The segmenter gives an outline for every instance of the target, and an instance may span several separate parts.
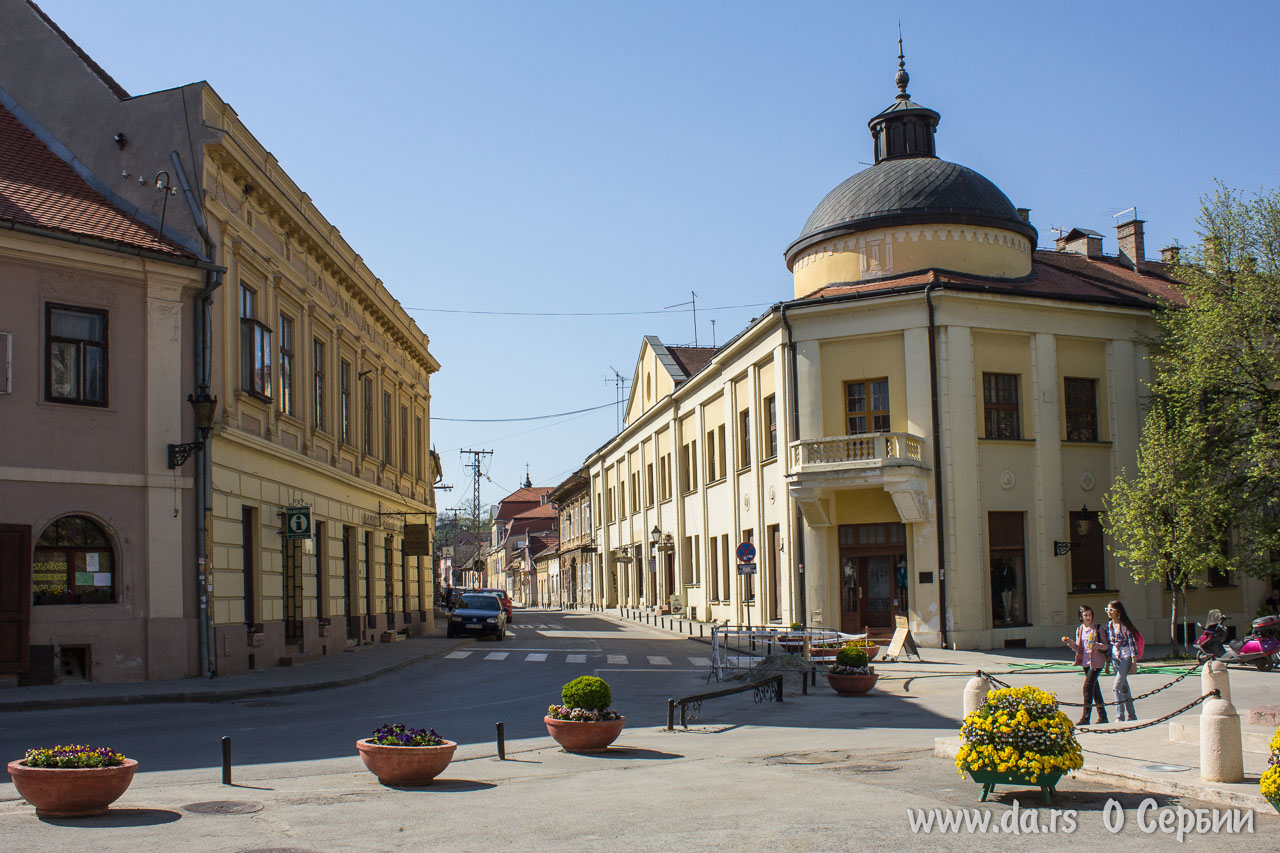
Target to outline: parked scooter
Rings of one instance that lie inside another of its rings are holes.
[[[1194,645],[1201,661],[1219,660],[1225,663],[1250,664],[1262,671],[1268,671],[1280,666],[1280,616],[1270,615],[1254,620],[1252,624],[1252,632],[1242,640],[1226,641],[1228,617],[1224,617],[1217,608],[1209,612],[1204,630]]]

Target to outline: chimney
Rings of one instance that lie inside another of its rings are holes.
[[[1145,260],[1143,227],[1144,221],[1138,218],[1116,225],[1118,248],[1121,259],[1135,271],[1140,271],[1142,265]]]
[[[1102,235],[1088,229],[1074,228],[1056,239],[1055,244],[1057,251],[1081,254],[1089,258],[1099,258],[1102,254]]]
[[[1016,212],[1019,218],[1025,223],[1030,224],[1030,209],[1026,208],[1016,208]]]
[[[1180,257],[1180,246],[1176,245],[1171,245],[1160,249],[1161,259],[1161,263],[1169,265],[1175,265],[1179,263]]]

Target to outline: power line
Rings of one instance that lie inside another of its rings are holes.
[[[594,411],[616,405],[612,402],[593,407],[559,413],[538,416],[511,418],[480,419],[446,418],[432,416],[432,421],[474,423],[500,423],[542,420],[561,417]]]
[[[528,312],[433,308],[407,307],[403,310],[438,313],[503,316],[566,317],[619,316],[656,315],[670,313],[668,309],[652,310],[597,312]],[[704,307],[702,311],[715,311],[762,307],[774,304],[770,302],[709,307]],[[696,318],[696,307],[693,312]]]

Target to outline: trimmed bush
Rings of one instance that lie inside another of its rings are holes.
[[[603,679],[593,676],[582,676],[564,685],[562,689],[562,699],[565,706],[571,709],[578,708],[596,711],[605,711],[610,707],[612,699],[610,687]]]
[[[855,668],[866,667],[868,663],[868,656],[866,651],[853,643],[849,643],[843,647],[837,652],[836,663],[838,666]]]

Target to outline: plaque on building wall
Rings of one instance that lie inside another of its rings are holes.
[[[430,556],[430,536],[431,526],[427,524],[409,524],[404,524],[403,552],[409,556]]]

